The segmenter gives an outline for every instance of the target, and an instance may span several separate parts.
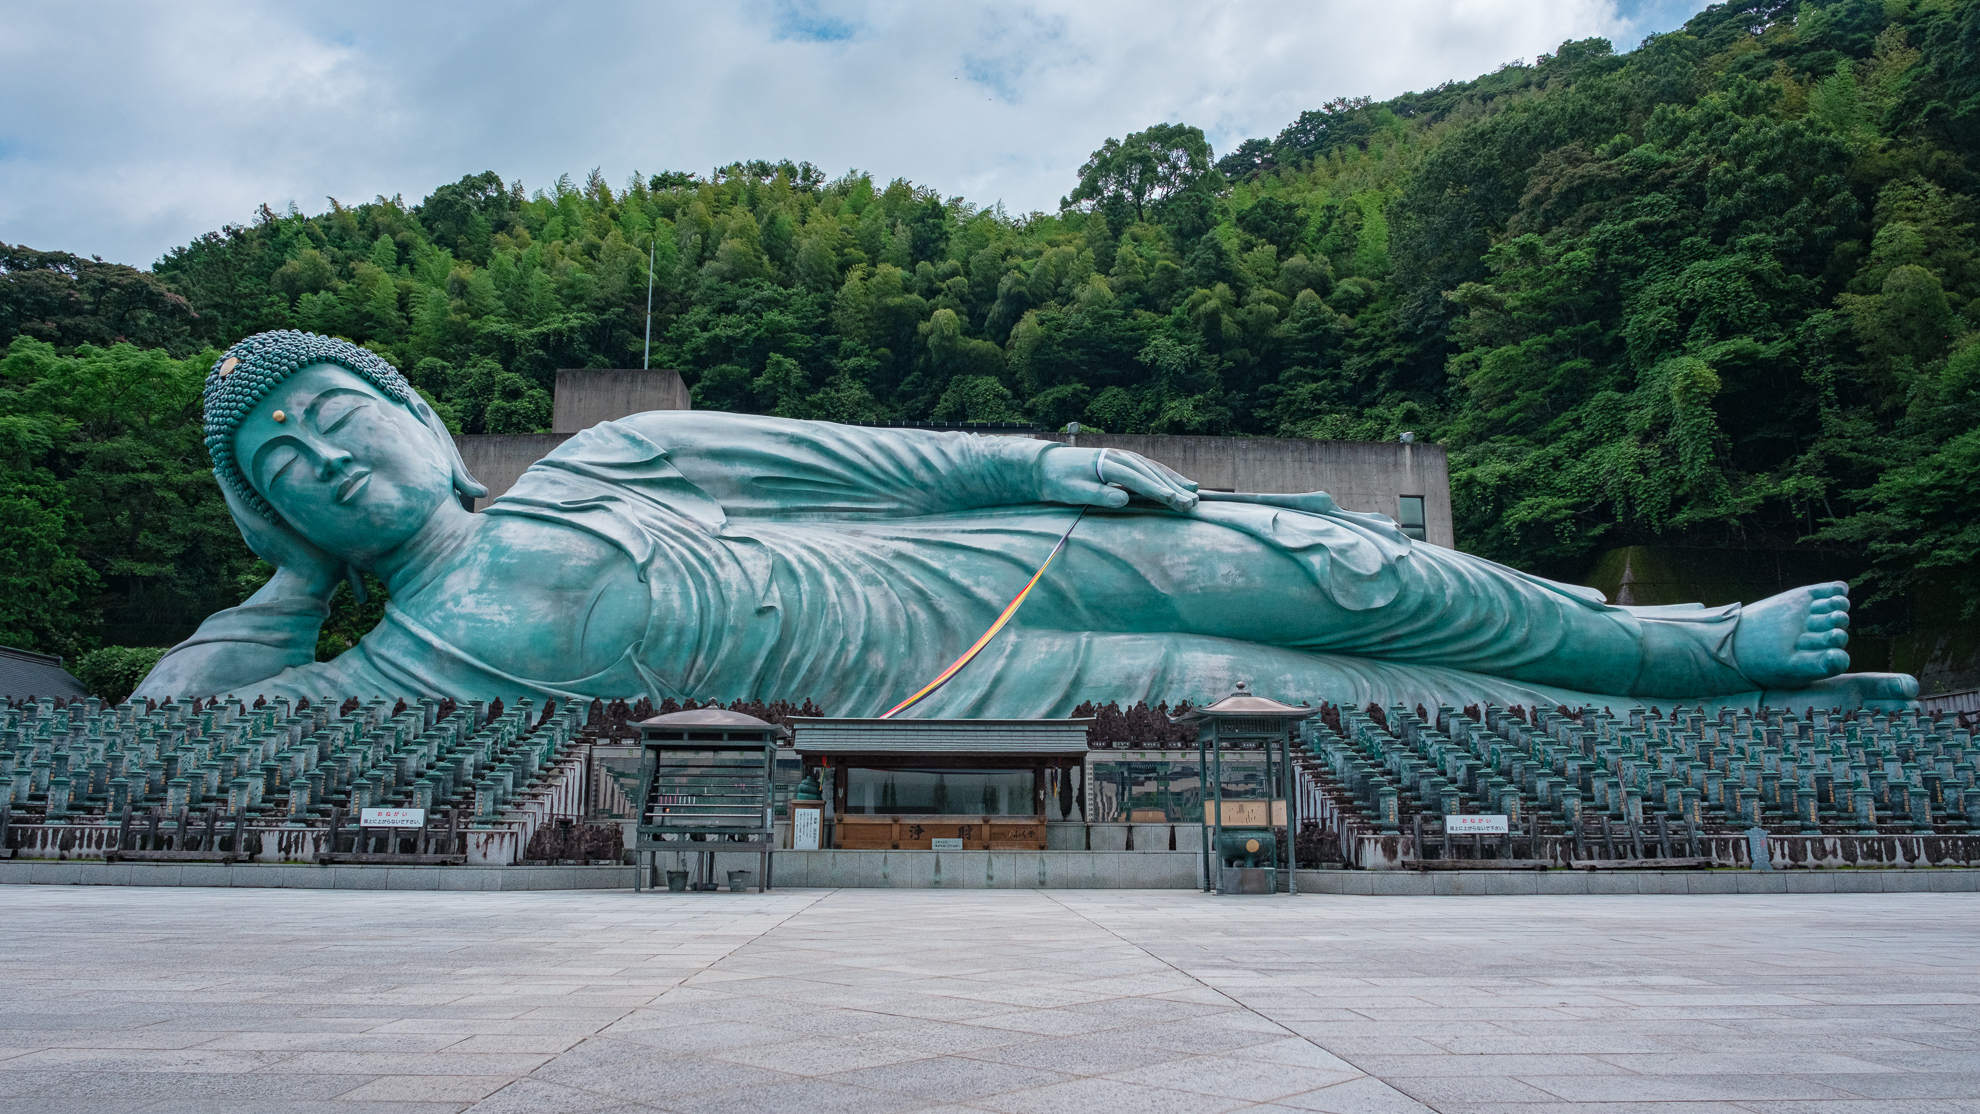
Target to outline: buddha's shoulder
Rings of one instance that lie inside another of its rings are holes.
[[[490,515],[480,531],[474,548],[487,560],[503,564],[533,564],[547,560],[558,561],[584,568],[592,568],[600,564],[633,563],[624,547],[592,531],[541,518],[505,515]]]

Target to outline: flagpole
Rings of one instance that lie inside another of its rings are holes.
[[[646,312],[645,333],[645,344],[642,362],[642,370],[650,369],[651,324],[654,284],[654,253],[657,246],[657,234],[649,247],[649,283]]]

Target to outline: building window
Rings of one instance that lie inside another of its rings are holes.
[[[1204,815],[1201,767],[1192,759],[1185,761],[1122,761],[1095,759],[1088,768],[1090,793],[1089,823],[1199,823]],[[1227,755],[1223,767],[1224,782],[1222,795],[1226,802],[1263,799],[1269,796],[1262,753],[1247,757]]]
[[[1427,540],[1424,505],[1424,497],[1419,495],[1401,495],[1399,499],[1398,525],[1405,535],[1416,540]]]
[[[960,769],[918,770],[851,767],[847,771],[846,813],[850,815],[1035,815],[1033,770],[966,770]]]

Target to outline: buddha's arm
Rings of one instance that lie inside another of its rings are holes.
[[[327,616],[330,589],[293,570],[280,567],[266,585],[239,606],[214,613],[188,639],[171,649],[138,687],[134,696],[159,698],[223,694],[246,690],[288,669],[313,663],[320,625]]]
[[[872,514],[904,516],[1062,500],[1045,495],[1044,461],[1061,454],[1093,453],[1031,438],[863,427],[701,411],[654,411],[619,421],[665,448],[674,467],[731,513],[743,516]]]

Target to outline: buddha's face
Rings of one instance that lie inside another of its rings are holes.
[[[451,462],[422,417],[345,368],[327,363],[306,367],[277,385],[242,421],[235,435],[236,460],[248,481],[296,531],[327,552],[362,566],[410,538],[452,494]]]

